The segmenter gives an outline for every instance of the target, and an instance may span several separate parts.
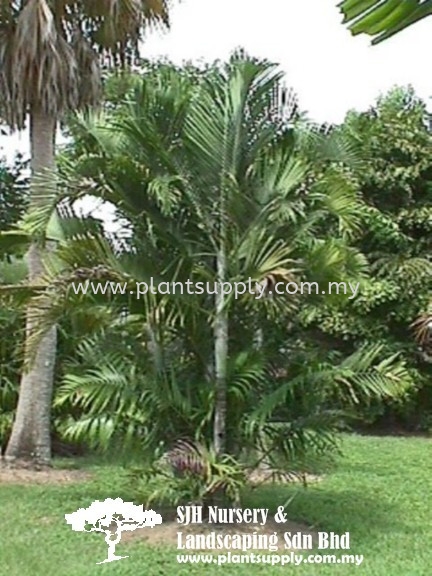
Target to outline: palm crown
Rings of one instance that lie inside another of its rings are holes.
[[[100,93],[100,59],[117,58],[125,60],[135,52],[143,31],[148,26],[167,23],[167,0],[1,0],[0,5],[0,92],[3,96],[4,116],[13,128],[22,128],[29,106],[40,106],[47,114],[58,117],[67,110],[73,110],[87,104],[97,103]]]

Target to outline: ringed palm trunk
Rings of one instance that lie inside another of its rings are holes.
[[[228,351],[228,312],[225,301],[226,297],[218,287],[215,298],[216,312],[214,327],[214,350],[215,402],[213,434],[214,449],[217,456],[219,457],[226,453],[227,442],[226,433],[227,409],[227,373]],[[226,256],[224,243],[222,241],[222,245],[217,255],[217,278],[219,282],[224,282],[226,275]],[[222,506],[229,504],[227,497],[225,488],[220,487],[214,491],[206,503],[207,504]]]
[[[36,310],[30,306],[27,308],[25,364],[20,384],[19,398],[11,435],[5,454],[5,460],[9,462],[22,461],[37,465],[49,465],[51,458],[51,443],[50,428],[52,395],[57,339],[57,332],[55,326],[48,332],[40,343],[32,362],[29,362],[28,338],[34,327]],[[31,207],[37,207],[38,192],[43,185],[39,179],[39,175],[55,168],[55,143],[56,119],[37,108],[32,108],[30,116],[31,166],[32,173],[31,182]],[[31,245],[27,254],[29,283],[35,283],[43,273],[43,249],[35,240]]]
[[[226,449],[226,430],[227,408],[227,372],[228,350],[228,312],[224,302],[226,297],[223,293],[223,289],[219,294],[219,287],[215,296],[216,314],[214,327],[215,381],[215,404],[214,427],[214,446],[216,454],[220,455],[224,453]],[[217,274],[219,282],[224,282],[226,273],[226,262],[225,247],[222,246],[217,256]]]
[[[226,281],[227,271],[227,233],[226,210],[226,190],[223,179],[220,191],[219,220],[219,230],[220,234],[218,250],[216,254],[216,270],[217,280],[220,284],[216,290],[215,303],[214,346],[215,405],[213,435],[214,449],[217,456],[223,455],[226,451],[227,442],[226,435],[227,407],[227,375],[228,353],[228,326],[229,318],[226,303],[226,297],[222,288],[222,283]]]

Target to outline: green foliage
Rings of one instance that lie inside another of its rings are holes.
[[[10,167],[3,158],[0,161],[0,231],[7,230],[15,226],[25,212],[28,202],[28,176],[26,173],[28,162],[24,161],[22,155],[17,155],[13,163]]]
[[[4,447],[11,429],[12,422],[15,408],[18,397],[18,390],[19,378],[22,366],[24,326],[24,321],[22,312],[18,310],[10,309],[0,306],[0,449]],[[0,263],[0,275],[6,267],[10,270],[11,264]]]
[[[12,422],[14,410],[17,399],[18,384],[22,361],[23,330],[24,326],[22,311],[11,308],[8,304],[0,304],[0,448],[4,445],[9,433]],[[24,214],[28,204],[28,176],[26,172],[27,164],[21,156],[17,156],[12,166],[8,165],[4,159],[0,161],[0,233],[15,227]],[[26,277],[26,265],[21,259],[13,256],[16,251],[13,247],[13,242],[0,237],[0,284],[12,284],[21,282]]]
[[[424,351],[418,349],[410,325],[427,309],[432,287],[431,262],[432,245],[430,231],[432,212],[432,136],[428,130],[425,106],[416,96],[412,89],[395,88],[387,95],[380,98],[375,106],[365,113],[350,112],[342,128],[348,137],[357,142],[363,156],[369,160],[361,170],[352,167],[351,172],[365,205],[362,211],[362,225],[351,238],[351,242],[366,256],[370,265],[370,276],[362,280],[359,297],[335,305],[316,306],[304,311],[303,326],[318,329],[326,339],[341,350],[352,351],[367,343],[378,342],[386,353],[399,353],[410,373],[415,384],[402,404],[400,399],[372,405],[366,419],[373,421],[384,414],[390,416],[401,424],[416,427],[423,420],[422,411],[430,409],[431,403],[424,391],[429,388],[431,368]]]
[[[0,233],[11,230],[16,226],[27,210],[29,198],[29,185],[28,162],[24,160],[21,155],[16,155],[13,165],[8,165],[5,159],[0,159]],[[2,236],[0,238],[0,261],[3,259],[19,252],[14,244],[13,239]]]
[[[85,442],[94,448],[110,452],[128,450],[132,453],[152,453],[160,443],[171,444],[177,439],[180,431],[192,435],[206,422],[208,408],[209,392],[205,386],[200,387],[198,382],[192,383],[192,374],[188,374],[189,365],[185,363],[175,372],[168,367],[174,359],[167,358],[163,373],[157,370],[157,351],[152,347],[150,331],[141,323],[141,319],[125,318],[119,321],[115,320],[90,336],[83,337],[70,359],[64,363],[64,373],[55,396],[54,406],[58,419],[58,429],[64,439],[73,442]],[[178,385],[181,377],[182,387]]]
[[[134,296],[137,282],[216,282],[219,278],[215,262],[224,249],[224,280],[232,282],[251,279],[267,289],[260,300],[250,293],[226,299],[227,327],[227,453],[238,462],[243,456],[279,471],[306,470],[311,459],[337,447],[336,435],[361,407],[385,399],[402,397],[413,382],[396,349],[370,338],[358,347],[325,341],[329,335],[337,340],[343,328],[349,337],[354,329],[345,313],[355,306],[342,295],[271,296],[275,282],[371,282],[370,265],[360,243],[370,211],[359,189],[360,143],[348,130],[323,130],[307,123],[298,112],[276,65],[235,54],[228,63],[197,72],[164,65],[147,73],[126,96],[126,103],[106,108],[101,114],[76,119],[74,147],[65,150],[60,165],[60,193],[47,189],[39,200],[40,209],[26,218],[26,226],[53,239],[48,231],[56,204],[56,260],[49,263],[45,283],[33,293],[35,308],[39,310],[38,327],[29,342],[33,346],[52,323],[71,324],[88,319],[87,336],[80,340],[72,329],[75,345],[63,369],[55,400],[57,427],[64,438],[103,450],[134,449],[146,456],[168,450],[184,435],[211,448],[216,403],[214,327],[215,301],[211,294],[148,294],[139,299]],[[120,228],[114,237],[103,233],[91,220],[77,217],[71,206],[75,198],[88,194],[114,205]],[[71,281],[125,282],[125,294],[75,294],[70,288]],[[328,328],[315,326],[324,312]],[[106,324],[94,320],[104,309]],[[210,485],[197,478],[201,490]],[[376,292],[373,312],[380,304]]]

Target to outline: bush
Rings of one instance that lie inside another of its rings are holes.
[[[227,454],[219,458],[213,450],[203,444],[180,439],[176,444],[174,448],[159,458],[149,467],[142,469],[135,469],[130,473],[130,477],[137,489],[139,497],[149,505],[155,502],[160,505],[176,506],[182,504],[193,504],[207,506],[216,500],[220,501],[221,496],[230,503],[239,505],[242,489],[247,485],[247,477],[245,469],[237,460]]]

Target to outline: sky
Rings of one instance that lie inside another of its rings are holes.
[[[297,93],[301,109],[307,112],[311,119],[320,122],[341,122],[349,109],[363,110],[371,106],[379,95],[386,92],[394,85],[412,85],[419,96],[428,102],[432,112],[432,72],[428,62],[432,44],[432,18],[428,18],[380,45],[372,47],[368,37],[353,37],[343,25],[336,0],[173,0],[174,4],[171,14],[172,27],[168,33],[150,33],[143,46],[143,56],[148,58],[167,57],[177,63],[187,60],[212,61],[216,59],[226,59],[235,48],[243,46],[250,55],[267,58],[279,64],[286,75],[286,83]],[[28,133],[0,138],[0,154],[12,158],[16,149],[28,154]]]
[[[382,44],[372,47],[368,37],[353,37],[341,23],[342,18],[335,0],[184,0],[172,11],[172,29],[167,35],[151,35],[144,46],[144,55],[150,57],[163,54],[179,63],[183,60],[201,58],[205,60],[224,59],[238,46],[242,46],[252,55],[267,58],[281,65],[286,74],[286,81],[298,94],[301,107],[309,112],[311,119],[322,122],[341,122],[349,108],[365,109],[370,106],[380,93],[388,91],[392,86],[412,84],[421,98],[428,99],[432,94],[432,73],[428,63],[428,55],[432,47],[432,18],[426,19]]]

